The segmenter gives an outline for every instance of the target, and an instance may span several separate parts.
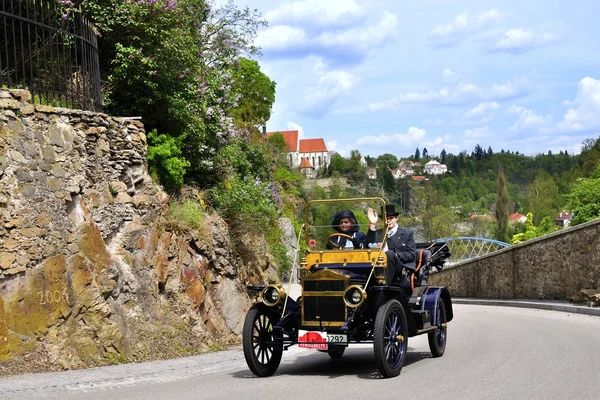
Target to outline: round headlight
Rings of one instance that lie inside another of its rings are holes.
[[[349,286],[344,295],[344,300],[345,304],[349,307],[355,308],[359,306],[363,303],[366,298],[366,293],[359,285]]]
[[[264,304],[268,306],[275,306],[281,301],[284,296],[285,292],[281,287],[273,285],[269,285],[263,289],[262,296]]]

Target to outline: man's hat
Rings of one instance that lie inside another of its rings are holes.
[[[385,212],[386,210],[386,216],[397,216],[401,213],[395,211],[395,206],[392,204],[387,204],[386,207]]]

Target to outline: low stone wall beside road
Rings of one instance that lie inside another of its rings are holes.
[[[600,287],[600,219],[569,228],[453,266],[431,276],[429,284],[447,286],[454,297],[513,299],[544,299],[567,300],[582,289],[595,289]]]

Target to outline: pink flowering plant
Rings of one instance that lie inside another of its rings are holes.
[[[105,107],[110,114],[141,116],[148,133],[148,158],[150,171],[169,192],[176,192],[186,183],[209,190],[207,199],[230,223],[248,217],[259,230],[272,231],[282,206],[281,185],[271,179],[276,168],[272,148],[260,134],[258,127],[267,124],[275,98],[275,83],[262,73],[257,62],[247,58],[259,54],[253,43],[258,29],[267,24],[256,10],[238,9],[231,1],[219,7],[205,0],[89,0],[80,5],[101,31],[100,49],[104,57],[100,64],[104,80]]]

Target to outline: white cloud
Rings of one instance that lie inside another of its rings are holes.
[[[307,41],[306,35],[303,29],[290,27],[285,25],[280,25],[268,29],[258,33],[255,44],[263,49],[272,50],[284,50],[290,46],[299,47],[305,45]]]
[[[467,111],[464,115],[467,118],[472,119],[476,118],[491,119],[491,116],[493,116],[493,112],[499,109],[500,105],[496,102],[484,102],[479,104],[475,107]]]
[[[328,151],[337,151],[337,140],[333,140],[331,141],[327,141],[326,144]]]
[[[559,125],[560,128],[570,131],[581,131],[595,129],[600,129],[600,81],[590,77],[584,77],[578,84],[577,96],[574,101],[567,103],[574,107],[568,109],[562,121]]]
[[[399,145],[403,147],[407,147],[419,142],[422,138],[426,136],[426,131],[423,129],[415,127],[410,127],[406,133],[400,133],[389,135],[383,134],[375,136],[372,135],[360,137],[357,141],[357,145],[386,146],[394,144]]]
[[[485,46],[488,51],[495,52],[507,52],[515,54],[521,54],[543,46],[556,41],[560,38],[558,36],[550,33],[545,33],[537,34],[523,28],[517,28],[515,29],[510,29],[499,35],[491,35],[494,36],[493,40],[487,40],[488,44]]]
[[[330,26],[324,31],[281,25],[274,26],[258,33],[255,44],[260,47],[266,57],[282,57],[301,58],[312,54],[339,61],[355,61],[360,60],[375,49],[383,46],[394,36],[398,23],[398,16],[384,10],[378,22],[366,21],[363,26],[345,28]]]
[[[489,126],[482,126],[484,127],[479,127],[471,129],[467,129],[464,134],[466,138],[474,139],[478,139],[491,137],[492,135],[489,129]]]
[[[365,15],[366,9],[354,0],[330,0],[326,1],[318,0],[301,0],[303,1],[286,2],[278,6],[276,9],[268,11],[265,15],[265,19],[271,23],[286,22],[309,22],[323,25],[342,24],[349,24],[357,18]]]
[[[287,129],[290,130],[297,130],[298,132],[299,139],[304,139],[305,137],[304,130],[302,126],[292,121],[289,121],[287,124]]]
[[[485,12],[476,14],[462,13],[456,16],[453,21],[447,24],[438,25],[430,31],[429,37],[431,42],[434,46],[449,46],[454,45],[463,40],[467,35],[475,33],[483,29],[493,22],[501,19],[508,14],[492,9]]]
[[[507,114],[518,115],[518,119],[515,124],[508,130],[514,132],[530,131],[533,129],[537,130],[538,132],[543,130],[546,131],[548,126],[552,123],[552,118],[549,114],[545,117],[536,114],[532,111],[520,106],[513,105],[507,110]]]
[[[446,150],[446,153],[457,153],[460,151],[460,147],[457,145],[449,142],[453,138],[449,135],[445,135],[442,137],[440,136],[428,141],[423,142],[423,147],[428,149],[428,153],[431,155],[439,155],[442,150]]]
[[[457,77],[455,72],[453,71],[449,68],[444,68],[444,70],[442,72],[442,78],[444,82],[452,83],[456,82]]]
[[[317,83],[306,90],[304,95],[303,108],[304,112],[314,117],[320,117],[326,114],[332,105],[342,96],[350,92],[354,86],[360,79],[348,71],[338,70],[327,71],[324,63],[319,60],[314,67],[314,71],[318,79]]]
[[[398,22],[397,15],[384,11],[380,21],[376,25],[357,28],[336,32],[326,32],[322,34],[317,38],[317,42],[326,48],[337,47],[337,46],[346,47],[355,46],[363,50],[367,50],[372,47],[378,45],[386,40],[396,29]]]
[[[404,104],[424,104],[433,106],[440,105],[459,105],[477,102],[478,101],[491,102],[512,99],[524,96],[529,93],[528,79],[524,78],[514,79],[503,84],[495,84],[490,87],[485,88],[469,83],[460,83],[453,87],[445,87],[441,89],[424,92],[414,92],[401,94],[389,100],[375,102],[368,105],[369,111],[393,110]]]

